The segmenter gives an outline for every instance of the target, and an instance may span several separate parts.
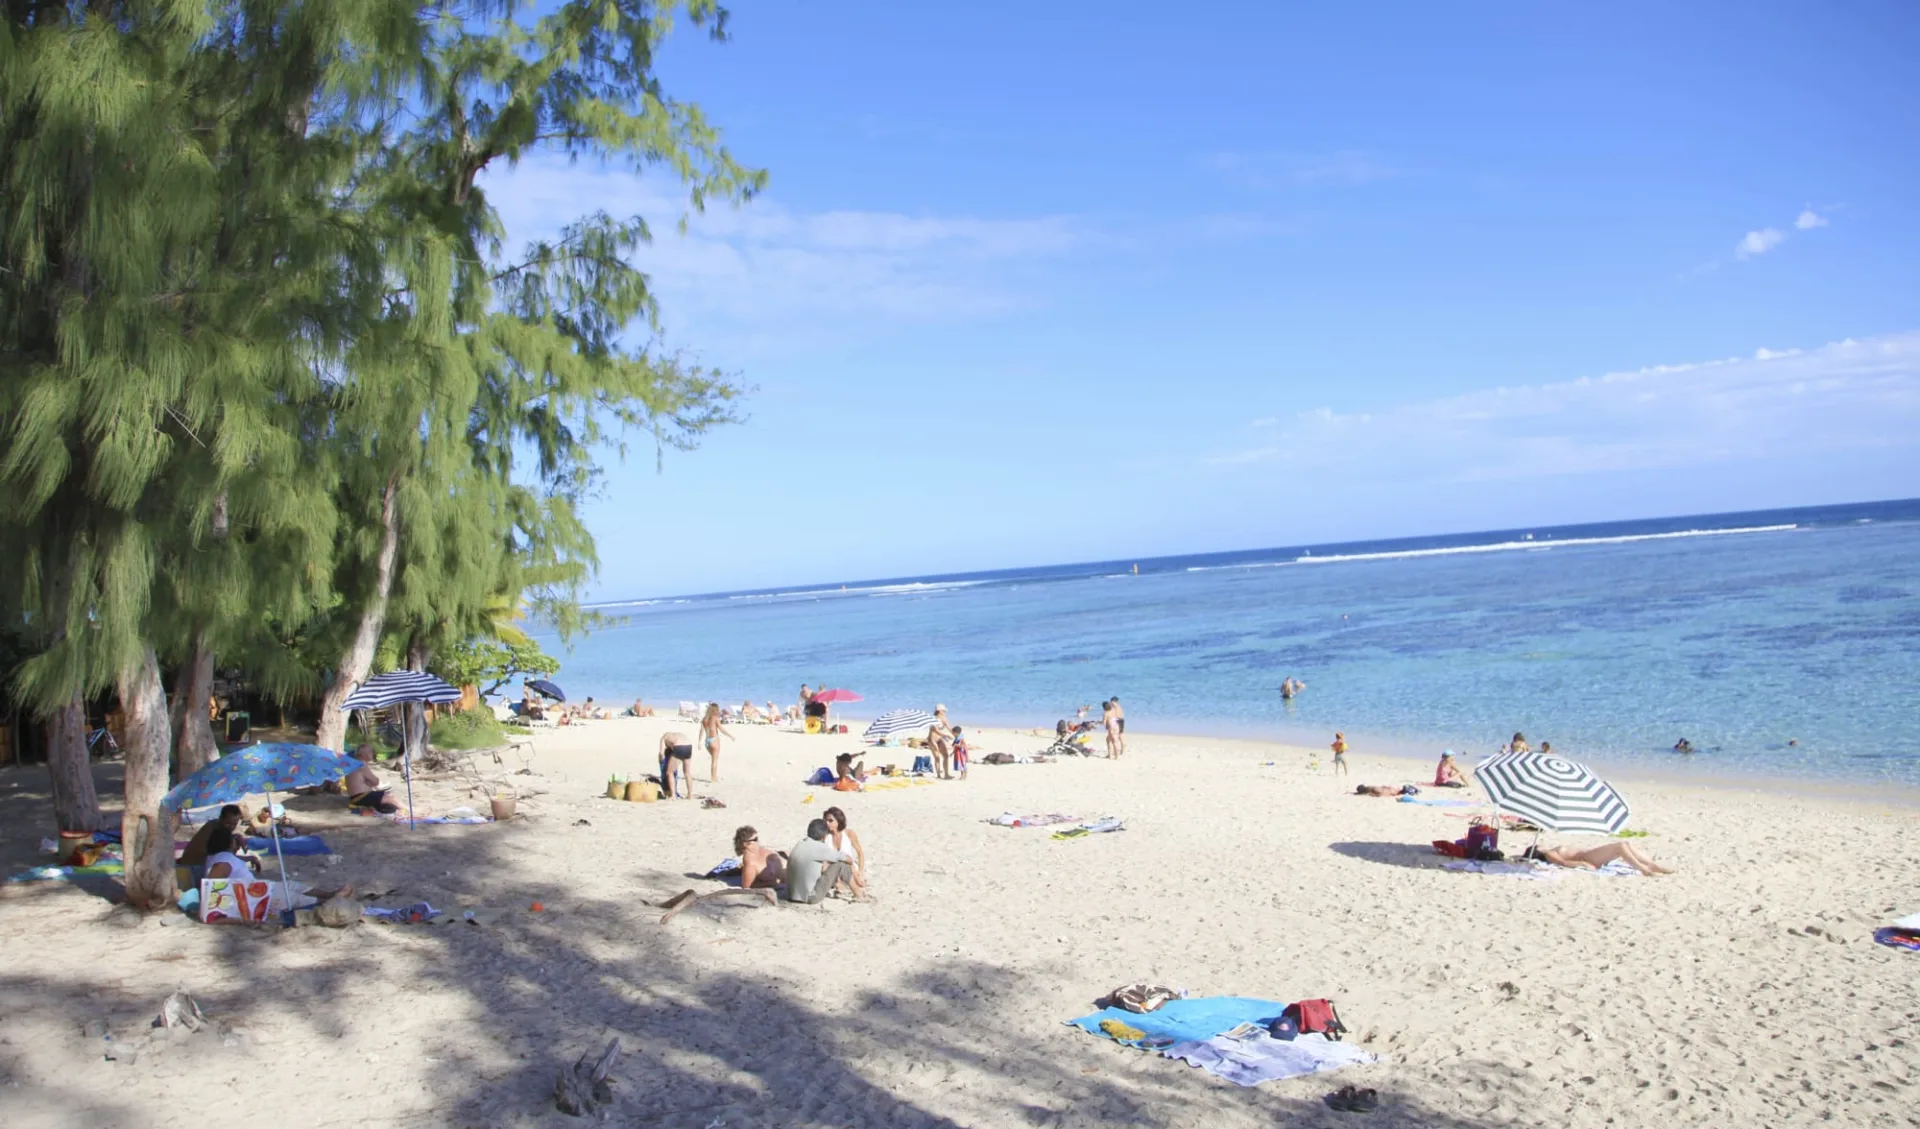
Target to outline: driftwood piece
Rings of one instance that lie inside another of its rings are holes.
[[[777,905],[777,896],[774,890],[763,888],[742,889],[736,888],[727,888],[695,896],[695,891],[687,890],[661,904],[668,911],[661,917],[661,924],[665,924],[685,909],[697,903],[725,897],[747,897],[755,900],[747,904],[758,905],[762,901],[768,905]]]
[[[594,1113],[612,1101],[610,1072],[620,1052],[618,1039],[610,1040],[596,1061],[589,1065],[586,1051],[570,1068],[562,1068],[556,1079],[554,1094],[555,1105],[561,1112],[576,1116]]]

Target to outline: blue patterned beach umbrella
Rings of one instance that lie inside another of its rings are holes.
[[[231,751],[202,767],[170,790],[162,800],[162,809],[176,812],[218,803],[235,802],[250,794],[265,793],[269,798],[269,827],[284,889],[288,888],[287,874],[278,834],[278,819],[271,814],[271,794],[335,781],[363,765],[359,760],[320,746],[285,743],[261,743]]]
[[[382,709],[398,704],[422,702],[445,703],[458,701],[462,696],[461,691],[434,675],[423,672],[400,670],[381,674],[367,680],[343,701],[342,708],[348,710],[366,709],[371,710]]]
[[[174,811],[237,801],[251,794],[289,791],[337,780],[362,766],[359,760],[312,744],[263,743],[232,750],[180,782],[163,798],[163,806]]]
[[[901,709],[884,713],[870,724],[863,735],[866,741],[878,741],[900,733],[923,732],[936,722],[934,716],[920,709]]]
[[[1582,765],[1553,755],[1530,752],[1509,752],[1496,755],[1475,766],[1475,780],[1498,810],[1517,816],[1545,830],[1558,832],[1611,834],[1623,828],[1630,815],[1628,804],[1613,788]]]

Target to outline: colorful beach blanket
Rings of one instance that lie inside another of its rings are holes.
[[[1011,813],[1004,813],[985,821],[991,824],[1012,828],[1046,826],[1078,822],[1080,817],[1059,813],[1051,813],[1016,816]]]
[[[1290,1040],[1274,1039],[1265,1028],[1285,1010],[1286,1005],[1270,1000],[1236,997],[1203,997],[1172,1000],[1150,1013],[1135,1013],[1112,1007],[1068,1022],[1082,1030],[1193,1065],[1242,1086],[1375,1061],[1372,1053],[1316,1035],[1303,1035]]]
[[[1883,927],[1875,931],[1874,940],[1879,944],[1911,951],[1920,952],[1920,931],[1895,927]]]
[[[1084,824],[1070,829],[1054,833],[1051,837],[1056,840],[1063,840],[1083,838],[1093,834],[1114,832],[1124,830],[1124,821],[1118,817],[1108,816],[1098,821]]]
[[[85,867],[59,866],[45,866],[35,867],[9,877],[6,882],[13,883],[36,881],[63,880],[76,875],[120,875],[124,873],[123,863],[119,860],[104,860],[93,865]]]

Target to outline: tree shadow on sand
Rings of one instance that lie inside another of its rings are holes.
[[[473,1126],[584,1124],[553,1112],[555,1074],[575,1058],[616,1038],[624,1049],[607,1123],[696,1129],[1046,1126],[1071,1129],[1239,1124],[1421,1126],[1437,1129],[1486,1129],[1509,1121],[1466,1119],[1384,1091],[1377,1110],[1360,1118],[1328,1109],[1323,1095],[1343,1085],[1379,1085],[1361,1070],[1251,1088],[1237,1088],[1180,1063],[1118,1046],[1065,1027],[1066,1015],[1034,1017],[1030,1002],[1042,986],[1034,975],[963,956],[873,985],[829,1006],[808,1000],[784,971],[697,965],[675,951],[774,924],[773,914],[811,914],[824,929],[851,906],[770,908],[702,902],[665,927],[652,906],[564,894],[518,850],[519,837],[550,829],[512,826],[465,829],[457,853],[492,907],[513,907],[490,925],[356,926],[347,930],[214,927],[179,921],[171,929],[211,929],[216,963],[176,964],[135,984],[95,968],[58,981],[11,972],[0,976],[0,1013],[31,1008],[80,1029],[112,995],[123,1014],[152,1013],[176,979],[198,995],[209,1014],[246,1028],[270,1017],[298,1032],[299,1045],[266,1048],[266,1058],[299,1053],[307,1073],[346,1070],[352,1037],[400,1038],[382,1022],[425,994],[460,996],[468,1019],[411,1033],[420,1073],[412,1094],[374,1102],[362,1124]],[[354,844],[371,868],[440,875],[452,853],[444,838],[396,830]],[[71,1094],[73,1123],[131,1127],[174,1124],[173,1113],[127,1090],[113,1100]],[[388,1005],[372,1011],[350,993],[374,960],[388,963]],[[677,870],[638,870],[632,889],[684,889]],[[1478,1064],[1471,1069],[1483,1092],[1514,1094],[1517,1080]],[[1400,844],[1336,844],[1369,859]],[[565,902],[557,912],[528,913],[530,902]],[[443,900],[425,884],[400,896]]]

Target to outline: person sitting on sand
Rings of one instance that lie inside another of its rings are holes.
[[[864,885],[867,868],[867,862],[863,846],[857,834],[849,828],[845,812],[838,805],[826,809],[822,814],[822,819],[828,825],[829,835],[828,841],[852,866],[855,874]]]
[[[738,714],[745,723],[762,724],[767,720],[760,710],[750,701],[743,701]]]
[[[1670,869],[1659,866],[1639,853],[1631,844],[1623,842],[1611,842],[1584,849],[1531,847],[1521,857],[1570,868],[1598,869],[1615,860],[1626,862],[1643,875],[1650,876],[1667,875],[1673,873]]]
[[[235,853],[238,843],[233,832],[220,823],[215,823],[206,843],[207,852],[202,877],[216,880],[225,879],[250,880],[258,874],[258,860],[248,860]]]
[[[846,884],[852,886],[855,881],[851,864],[827,842],[828,826],[823,819],[815,819],[809,823],[805,837],[788,853],[786,873],[788,901],[806,904],[820,904],[837,885]]]
[[[204,824],[197,830],[181,853],[177,861],[179,865],[188,867],[196,882],[203,876],[209,852],[209,840],[215,829],[224,828],[228,833],[229,841],[244,819],[244,813],[237,804],[227,804],[222,807],[216,819]]]
[[[627,713],[629,717],[641,718],[654,716],[654,710],[644,705],[641,699],[636,698],[633,704],[628,709]]]
[[[742,826],[733,834],[734,853],[741,861],[740,884],[743,889],[759,888],[778,889],[784,884],[787,856],[760,845],[756,829],[750,826]]]
[[[342,786],[351,807],[372,809],[382,814],[396,814],[399,809],[388,789],[380,787],[380,780],[370,767],[375,758],[373,747],[369,744],[363,744],[356,751],[356,756],[362,763],[344,778]]]
[[[835,769],[836,778],[833,787],[836,791],[852,792],[861,791],[865,778],[864,761],[855,762],[853,753],[841,753],[836,756]]]
[[[1470,784],[1455,759],[1455,752],[1450,749],[1444,751],[1436,769],[1434,787],[1465,788]]]
[[[693,749],[691,743],[685,735],[676,731],[670,731],[662,735],[659,747],[660,771],[663,798],[675,798],[679,796],[678,788],[674,782],[676,775],[685,785],[685,798],[693,799],[690,766]]]

